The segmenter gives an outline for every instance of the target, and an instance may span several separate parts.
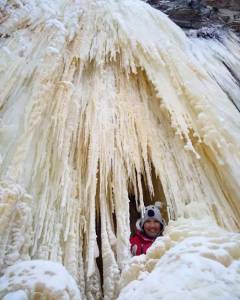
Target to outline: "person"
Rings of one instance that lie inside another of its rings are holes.
[[[163,232],[165,224],[164,220],[161,216],[161,214],[158,206],[156,204],[154,205],[150,205],[146,207],[144,211],[143,218],[138,219],[136,223],[136,233],[130,238],[131,250],[132,255],[137,255],[146,254],[146,252],[150,246],[151,246],[158,236],[161,236]]]

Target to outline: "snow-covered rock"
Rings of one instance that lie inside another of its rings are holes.
[[[32,260],[30,261],[25,261],[17,263],[7,269],[4,274],[0,279],[0,299],[7,300],[19,300],[36,299],[76,300],[81,300],[80,292],[73,278],[61,264],[55,262],[40,260]]]

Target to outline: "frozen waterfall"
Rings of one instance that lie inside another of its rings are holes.
[[[240,238],[238,233],[240,226],[240,58],[239,40],[232,34],[209,40],[189,37],[164,14],[137,0],[16,0],[1,1],[0,48],[0,267],[1,271],[0,288],[0,299],[29,299],[37,293],[50,299],[80,299],[79,288],[82,299],[111,299],[131,299],[140,299],[145,281],[157,282],[159,267],[167,272],[172,286],[166,286],[170,294],[175,287],[173,271],[184,259],[183,254],[187,252],[187,238],[192,238],[190,244],[199,257],[210,260],[206,267],[226,296],[239,297],[240,273]],[[130,220],[129,207],[129,194],[134,195],[138,207],[143,208],[147,192],[149,201],[156,199],[162,202],[164,216],[169,222],[165,235],[145,257],[131,259],[129,251]],[[188,298],[183,292],[188,283],[186,277],[177,294],[164,298],[163,286],[159,291],[165,300],[174,299],[204,299],[190,293]],[[232,276],[232,290],[225,289],[226,277],[217,277],[212,260]],[[55,276],[59,272],[63,274],[61,287],[48,281],[49,272]],[[212,242],[214,254],[201,256],[201,246]],[[190,273],[203,272],[202,265],[193,258],[194,268],[189,267]],[[102,266],[100,273],[96,259],[99,255]],[[172,260],[174,255],[181,258],[175,264]],[[220,299],[213,293],[211,299]],[[218,256],[217,247],[223,249]],[[199,246],[193,238],[200,239]],[[158,293],[156,284],[152,289]],[[138,294],[133,294],[134,287]]]

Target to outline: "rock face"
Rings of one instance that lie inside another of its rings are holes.
[[[185,29],[199,29],[206,26],[215,25],[220,25],[220,27],[226,26],[231,28],[238,33],[240,33],[240,1],[236,0],[175,0],[171,1],[165,0],[149,0],[147,2],[156,8],[164,12],[176,23],[181,27]]]

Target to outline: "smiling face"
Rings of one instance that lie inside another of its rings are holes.
[[[160,222],[155,219],[151,218],[153,219],[150,219],[146,220],[143,226],[144,231],[147,236],[152,237],[156,237],[160,234],[161,228]]]

